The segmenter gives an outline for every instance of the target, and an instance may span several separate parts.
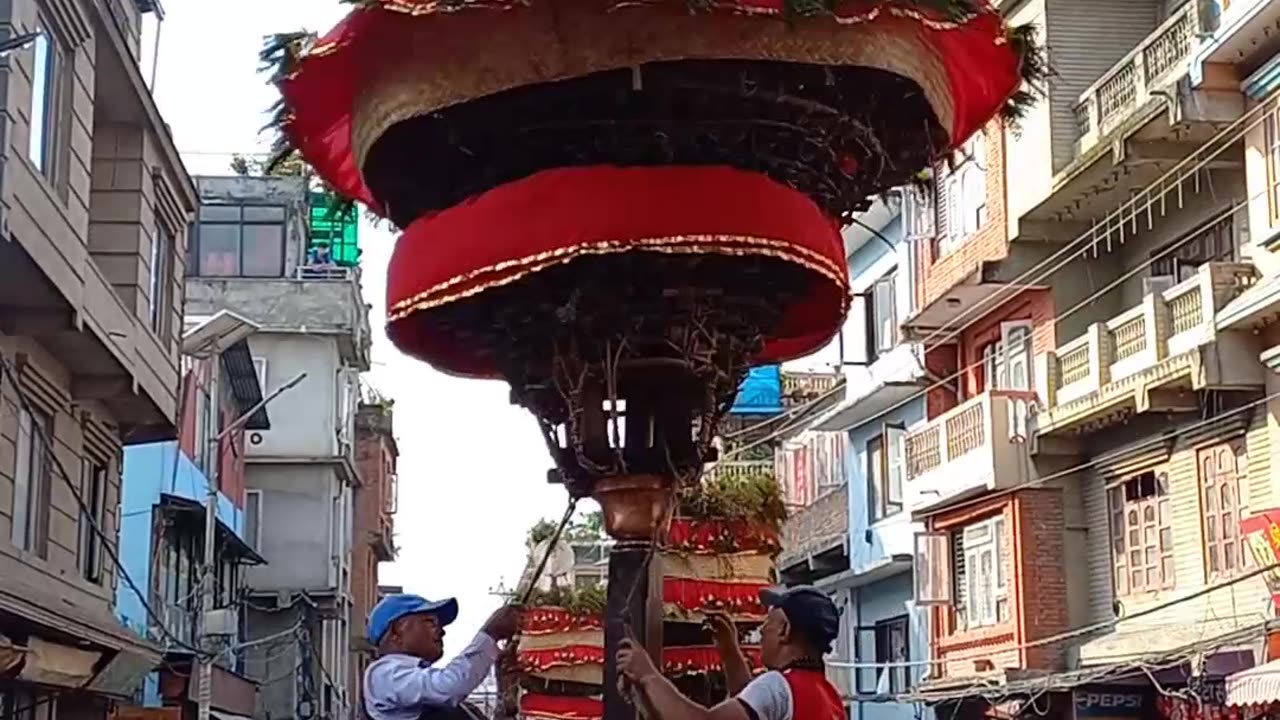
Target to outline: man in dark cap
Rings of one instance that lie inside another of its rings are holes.
[[[618,669],[641,694],[655,717],[665,720],[845,720],[846,712],[838,691],[827,681],[822,659],[839,633],[840,613],[827,595],[813,587],[802,586],[784,590],[766,590],[761,592],[762,601],[769,611],[761,632],[763,661],[768,670],[751,681],[733,697],[711,708],[706,708],[680,694],[674,685],[660,674],[645,650],[628,639],[622,643],[617,657]]]

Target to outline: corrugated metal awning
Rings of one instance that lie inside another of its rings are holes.
[[[1273,660],[1265,664],[1241,671],[1227,677],[1226,682],[1226,702],[1230,705],[1243,706],[1266,705],[1280,701],[1280,660]]]

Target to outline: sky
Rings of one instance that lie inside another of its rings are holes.
[[[462,611],[446,642],[448,655],[460,650],[502,600],[489,592],[500,582],[513,586],[524,565],[526,532],[540,517],[559,519],[568,500],[563,490],[545,481],[551,462],[531,414],[509,404],[506,384],[450,378],[398,353],[384,335],[385,268],[395,239],[391,229],[362,226],[363,297],[374,306],[369,318],[374,331],[373,368],[365,377],[379,391],[395,400],[395,425],[399,450],[399,512],[395,522],[398,561],[381,566],[381,581],[433,598],[457,596]],[[349,9],[332,0],[167,0],[156,46],[154,21],[145,27],[143,77],[150,78],[154,66],[154,95],[191,175],[225,175],[233,153],[264,153],[272,138],[259,132],[277,95],[258,70],[257,55],[265,35],[279,32],[328,30]],[[581,509],[595,509],[594,502],[584,501]]]

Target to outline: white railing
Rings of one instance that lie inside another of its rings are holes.
[[[906,478],[916,491],[908,495],[915,498],[913,510],[933,505],[959,493],[981,486],[993,489],[1007,479],[1011,480],[1021,466],[1019,459],[1026,451],[1023,427],[1035,398],[1034,392],[1027,390],[992,390],[975,397],[907,434],[905,441]]]
[[[1099,391],[1106,386],[1154,366],[1168,358],[1213,341],[1213,320],[1215,313],[1252,280],[1253,272],[1249,265],[1233,263],[1208,263],[1200,267],[1196,275],[1167,289],[1145,295],[1142,303],[1108,320],[1092,324],[1084,334],[1052,351],[1038,355],[1036,377],[1041,384],[1040,395],[1048,410]]]
[[[1195,2],[1187,2],[1078,97],[1077,103],[1073,108],[1078,136],[1077,156],[1086,153],[1125,121],[1133,111],[1143,106],[1158,91],[1171,84],[1186,71],[1199,29],[1199,21]]]

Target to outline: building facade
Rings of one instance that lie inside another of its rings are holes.
[[[854,301],[840,338],[843,380],[847,390],[842,401],[809,419],[803,432],[779,449],[783,483],[798,506],[788,524],[780,566],[785,581],[812,583],[830,593],[843,610],[843,626],[834,657],[829,661],[830,675],[849,703],[850,718],[884,720],[933,716],[927,707],[896,701],[920,682],[926,664],[928,628],[924,611],[913,603],[911,555],[914,534],[918,529],[907,510],[904,439],[907,431],[925,420],[926,388],[921,345],[903,340],[899,321],[912,315],[916,299],[916,245],[910,242],[905,210],[912,210],[906,190],[887,193],[843,231]]]
[[[923,526],[915,544],[916,602],[929,607],[930,653],[927,679],[912,695],[958,717],[1034,711],[1040,716],[1177,717],[1217,712],[1225,677],[1259,660],[1252,648],[1265,639],[1276,610],[1246,543],[1246,518],[1270,504],[1271,372],[1266,365],[1270,301],[1257,288],[1266,284],[1269,205],[1265,111],[1254,110],[1247,77],[1263,63],[1243,50],[1270,46],[1275,12],[1233,40],[1224,30],[1266,2],[1073,3],[1031,0],[1002,4],[1015,24],[1034,22],[1051,48],[1056,75],[1040,105],[1014,127],[994,125],[934,174],[934,231],[919,241],[918,311],[904,322],[905,335],[922,343],[930,384],[925,421],[905,437],[908,509]],[[975,210],[964,188],[986,183],[986,207]],[[954,234],[957,206],[967,226]]]
[[[398,476],[396,470],[399,451],[395,440],[393,403],[368,390],[359,407],[356,422],[356,462],[360,485],[354,491],[355,514],[353,524],[352,570],[351,581],[352,610],[350,631],[353,656],[350,663],[349,694],[354,709],[361,700],[360,684],[366,668],[376,657],[375,650],[366,639],[369,614],[380,598],[379,563],[395,561],[394,515],[398,508]]]
[[[252,548],[258,528],[246,523],[245,446],[247,432],[270,430],[270,420],[246,340],[256,327],[224,311],[211,318],[187,318],[183,340],[182,389],[178,440],[131,446],[125,450],[120,530],[120,553],[123,565],[148,596],[141,596],[128,587],[117,587],[117,615],[128,628],[157,642],[170,635],[191,647],[169,648],[159,669],[148,676],[140,701],[125,710],[134,719],[191,716],[198,659],[190,648],[201,647],[201,630],[208,630],[227,653],[213,668],[211,706],[217,711],[242,716],[254,714],[258,687],[239,672],[244,666],[236,651],[242,641],[244,568],[265,562]],[[206,504],[210,485],[216,490],[213,613],[202,626],[201,574],[205,559]],[[158,629],[144,609],[146,603],[157,609],[165,630]]]
[[[347,717],[354,707],[351,688],[352,587],[354,492],[359,483],[355,441],[359,400],[359,373],[369,368],[370,338],[367,307],[361,294],[358,265],[320,254],[311,218],[312,198],[305,179],[284,177],[199,178],[200,210],[188,256],[187,313],[201,315],[225,308],[254,322],[260,328],[248,341],[259,382],[268,395],[289,387],[271,406],[272,430],[248,432],[245,476],[248,518],[257,528],[254,547],[271,565],[246,572],[249,594],[246,642],[260,642],[246,657],[246,673],[261,684],[260,717]]]
[[[195,207],[195,191],[138,68],[140,24],[150,3],[23,0],[3,4],[0,13],[12,36],[33,34],[29,44],[5,56],[0,95],[8,116],[0,175],[3,241],[0,245],[0,597],[0,714],[28,713],[27,717],[105,717],[111,701],[130,698],[175,638],[152,641],[129,632],[113,612],[117,589],[138,580],[117,565],[123,447],[176,436],[183,257],[187,225]]]

